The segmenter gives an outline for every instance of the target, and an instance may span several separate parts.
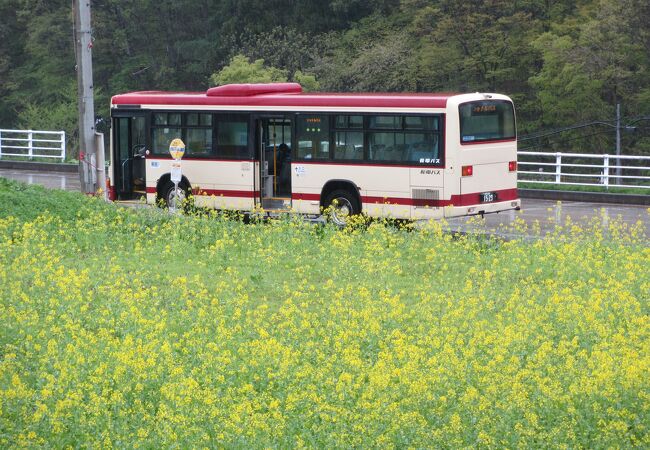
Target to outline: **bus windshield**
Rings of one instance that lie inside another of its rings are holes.
[[[465,103],[459,106],[461,134],[461,141],[463,144],[498,140],[507,140],[514,139],[516,135],[515,128],[514,110],[511,102],[500,100],[487,100]]]

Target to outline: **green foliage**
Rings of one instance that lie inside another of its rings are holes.
[[[263,59],[255,60],[252,64],[246,56],[238,55],[231,59],[230,64],[218,72],[213,74],[210,79],[213,85],[222,85],[234,83],[261,83],[280,82],[287,81],[287,73],[285,71],[271,67],[265,67]]]
[[[400,23],[378,15],[374,15],[365,19],[347,32],[328,36],[326,41],[327,51],[316,66],[315,71],[325,90],[344,91],[388,92],[395,91],[418,91],[417,52],[412,52],[412,48],[417,45],[416,41],[400,28]]]
[[[16,105],[14,101],[8,101],[9,95],[17,86],[15,80],[12,79],[12,73],[20,58],[22,48],[20,40],[14,38],[23,34],[24,29],[19,22],[16,13],[18,0],[5,0],[0,2],[0,33],[0,129],[4,125],[9,126],[13,125],[13,118],[15,114]]]
[[[315,76],[311,74],[303,73],[299,70],[294,73],[293,80],[301,85],[304,91],[309,92],[314,91],[318,91],[320,88],[320,83],[317,81]]]
[[[543,127],[556,127],[565,124],[585,123],[597,120],[613,120],[616,103],[621,103],[628,116],[650,111],[643,100],[648,88],[648,70],[650,59],[648,43],[638,39],[639,30],[632,26],[641,7],[640,3],[635,0],[616,2],[608,0],[600,0],[584,10],[584,20],[578,21],[567,19],[533,41],[532,46],[539,51],[543,59],[543,66],[538,72],[530,77],[531,84],[535,89],[543,113],[538,124]],[[611,151],[614,145],[612,138],[613,132],[578,141],[574,149]],[[629,153],[635,153],[634,149],[629,149]],[[647,40],[648,33],[644,32]]]
[[[24,105],[18,116],[18,126],[22,129],[30,129],[52,131],[66,131],[66,148],[70,150],[66,153],[71,157],[76,156],[74,151],[77,147],[78,137],[78,118],[77,93],[77,85],[75,81],[71,81],[68,85],[58,89],[55,97],[53,96],[49,104],[46,105],[34,102],[30,102]]]
[[[228,84],[284,82],[288,80],[287,75],[287,71],[272,67],[265,66],[263,59],[258,59],[251,63],[249,59],[243,55],[237,55],[231,59],[230,64],[218,72],[212,75],[210,81],[216,86]],[[314,75],[302,72],[298,70],[294,72],[293,81],[300,83],[305,91],[314,91],[319,89],[319,84]]]
[[[303,83],[305,90],[344,91],[497,91],[510,95],[517,105],[519,134],[597,120],[612,120],[616,102],[621,102],[625,118],[650,115],[650,3],[645,0],[527,0],[515,2],[504,0],[383,0],[372,2],[357,0],[275,0],[244,0],[158,1],[104,0],[93,3],[93,54],[96,114],[106,117],[111,94],[135,90],[203,90],[211,83],[293,80]],[[66,117],[59,92],[76,77],[69,1],[1,0],[0,13],[0,127],[12,128],[43,111],[43,122],[56,122],[55,117]],[[605,150],[614,146],[610,134],[584,140],[582,135],[574,134],[570,146],[574,149]],[[639,123],[639,133],[626,141],[626,153],[647,153],[650,123]]]
[[[255,32],[247,30],[236,38],[237,42],[232,44],[233,55],[244,55],[253,60],[263,59],[266,65],[286,70],[291,78],[296,71],[303,71],[314,65],[314,58],[318,56],[322,50],[320,40],[304,32],[299,32],[294,28],[285,28],[277,26],[269,31]]]
[[[640,65],[644,50],[640,45],[634,43],[629,31],[630,5],[623,2],[611,2],[602,0],[597,12],[589,14],[588,21],[578,24],[569,23],[541,36],[533,42],[534,47],[540,51],[544,60],[544,65],[541,71],[530,79],[537,89],[548,122],[557,123],[571,119],[586,121],[590,119],[606,119],[612,117],[613,106],[624,98],[634,98],[638,86],[643,84],[644,71],[635,72]]]

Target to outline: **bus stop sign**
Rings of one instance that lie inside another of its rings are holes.
[[[173,159],[177,161],[181,160],[185,152],[186,147],[183,141],[179,138],[174,138],[170,144],[169,151]]]
[[[181,159],[185,152],[185,145],[183,141],[179,138],[174,138],[170,144],[169,151],[171,155],[174,160],[171,165],[171,180],[175,185],[175,189],[178,189],[178,184],[182,178],[181,163]]]

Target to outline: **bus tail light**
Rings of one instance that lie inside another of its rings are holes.
[[[467,165],[469,166],[462,166],[462,175],[463,177],[472,176],[473,174],[473,166],[471,165]]]
[[[515,172],[517,169],[517,161],[510,161],[508,165],[509,172]]]

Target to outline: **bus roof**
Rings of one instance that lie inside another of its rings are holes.
[[[458,94],[446,93],[304,93],[298,83],[268,83],[264,84],[234,84],[215,87],[203,92],[180,92],[146,91],[121,94],[112,97],[112,105],[133,106],[199,106],[279,107],[330,107],[353,108],[357,107],[400,108],[446,108],[448,98]]]

